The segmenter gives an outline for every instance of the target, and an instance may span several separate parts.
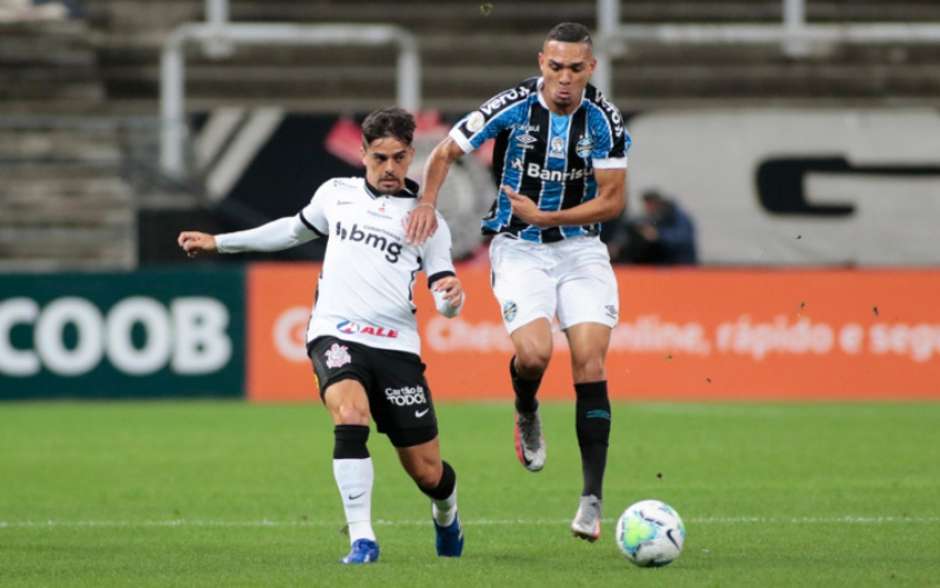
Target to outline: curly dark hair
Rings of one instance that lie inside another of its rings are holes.
[[[403,109],[395,107],[376,110],[368,115],[362,124],[362,134],[363,142],[367,146],[377,139],[385,137],[392,137],[409,146],[412,144],[415,128],[415,121],[413,116]]]

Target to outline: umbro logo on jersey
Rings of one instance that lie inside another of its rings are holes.
[[[532,148],[533,146],[532,144],[538,141],[537,138],[529,134],[524,134],[515,138],[522,148]]]
[[[427,408],[423,410],[416,410],[414,414],[416,418],[421,418],[427,414],[431,408]]]
[[[385,259],[390,263],[394,264],[399,260],[402,250],[402,245],[397,242],[389,242],[390,238],[369,230],[360,229],[357,224],[353,224],[349,229],[343,226],[341,222],[337,222],[335,234],[342,240],[348,240],[352,242],[359,242],[385,253]]]
[[[347,320],[343,320],[336,325],[336,329],[340,332],[346,334],[358,334],[389,338],[398,338],[398,331],[383,326],[375,325],[363,325]]]

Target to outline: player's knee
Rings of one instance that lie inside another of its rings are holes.
[[[581,358],[572,357],[572,371],[575,382],[588,382],[606,380],[605,362],[604,357],[599,355],[594,355]]]
[[[354,403],[343,403],[335,410],[334,415],[335,424],[350,425],[363,425],[368,426],[370,416],[367,408],[358,405]]]
[[[533,345],[524,345],[516,351],[516,362],[515,366],[518,373],[523,377],[529,379],[534,379],[541,376],[547,368],[551,355],[551,349],[543,346]]]

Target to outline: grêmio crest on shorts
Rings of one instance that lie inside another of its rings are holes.
[[[570,208],[597,197],[597,186],[594,169],[624,169],[627,165],[627,154],[632,142],[619,110],[592,85],[587,85],[578,108],[570,115],[559,115],[549,110],[539,90],[542,84],[542,78],[530,78],[519,85],[498,94],[459,121],[450,132],[450,137],[466,152],[478,149],[487,139],[495,138],[493,159],[498,185],[505,184],[536,202],[541,210],[556,210]],[[540,228],[526,224],[512,215],[509,198],[500,191],[481,225],[485,234],[508,233],[529,241],[552,242],[572,237],[599,234],[600,224]]]

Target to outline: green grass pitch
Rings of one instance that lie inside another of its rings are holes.
[[[372,433],[369,445],[377,466],[373,511],[383,555],[376,565],[351,569],[336,562],[348,548],[331,468],[332,426],[320,405],[261,406],[233,402],[0,404],[0,585],[5,586],[541,586],[940,586],[940,404],[616,404],[605,492],[605,520],[601,540],[594,545],[573,539],[567,529],[581,488],[572,404],[543,404],[549,462],[542,473],[527,473],[516,461],[512,445],[511,404],[442,404],[439,408],[443,453],[458,471],[460,507],[467,541],[462,560],[440,560],[435,555],[428,503],[402,471],[385,437]],[[680,560],[662,569],[635,569],[620,555],[612,539],[614,520],[630,502],[655,497],[671,503],[687,522],[688,538]]]

